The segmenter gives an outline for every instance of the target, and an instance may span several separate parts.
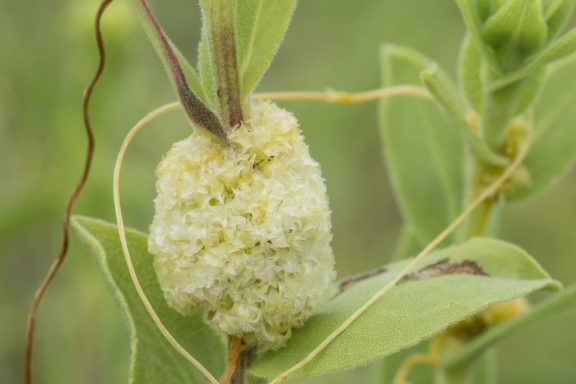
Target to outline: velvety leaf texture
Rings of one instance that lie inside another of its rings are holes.
[[[540,266],[522,250],[506,242],[484,238],[475,238],[461,245],[448,248],[430,255],[404,280],[370,308],[308,365],[296,372],[295,376],[317,375],[355,367],[392,354],[433,336],[448,327],[495,303],[513,299],[543,288],[554,288],[559,285],[548,277]],[[307,321],[303,328],[296,330],[286,347],[276,352],[269,352],[257,358],[250,372],[263,377],[275,376],[299,361],[376,292],[395,276],[407,261],[402,261],[389,266],[386,272],[378,276],[362,281],[329,302],[321,313]],[[447,272],[448,265],[453,267]]]
[[[576,55],[552,65],[540,97],[535,106],[535,123],[532,147],[525,161],[526,166],[530,174],[530,182],[526,187],[517,191],[511,198],[524,198],[538,193],[555,182],[570,169],[576,159],[576,78],[574,74],[576,70]]]
[[[463,200],[464,182],[464,163],[463,144],[454,132],[453,122],[431,101],[408,96],[400,96],[383,100],[380,104],[380,127],[383,139],[385,159],[391,176],[394,192],[405,221],[412,227],[422,242],[428,242],[447,226],[460,211]],[[420,72],[429,61],[414,51],[394,46],[384,46],[381,53],[383,82],[385,87],[403,84],[420,84]]]
[[[474,43],[470,36],[467,36],[463,43],[459,63],[459,77],[462,88],[467,100],[474,109],[479,113],[483,113],[484,91],[481,73],[483,64],[481,54]]]
[[[245,98],[257,84],[262,76],[269,66],[283,39],[297,3],[297,0],[240,0],[237,6],[237,33],[239,52],[239,62],[241,81],[241,94]]]
[[[129,383],[141,384],[160,383],[164,384],[201,383],[208,382],[188,361],[172,348],[157,329],[145,309],[133,286],[121,249],[116,226],[97,219],[75,216],[72,221],[73,230],[91,252],[105,279],[123,311],[130,333],[132,345],[132,353]],[[127,238],[136,271],[142,286],[152,305],[167,328],[188,352],[195,357],[215,375],[223,371],[225,363],[226,349],[223,340],[211,332],[198,317],[185,317],[168,307],[165,302],[152,265],[153,257],[147,250],[147,239],[145,234],[132,230],[127,230]]]

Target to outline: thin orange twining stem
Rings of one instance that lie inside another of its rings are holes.
[[[341,104],[354,104],[367,102],[381,99],[393,96],[409,96],[421,98],[429,100],[433,100],[432,95],[423,87],[411,85],[398,85],[389,87],[354,93],[348,92],[327,90],[329,91],[293,91],[279,92],[257,93],[252,96],[253,99],[277,100],[292,101],[316,101]]]
[[[220,379],[220,384],[227,384],[235,373],[238,361],[241,354],[245,347],[243,343],[241,338],[233,336],[234,337],[230,337],[230,342],[227,361],[227,365],[225,370]]]

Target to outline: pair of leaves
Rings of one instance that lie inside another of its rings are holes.
[[[225,140],[225,130],[222,125],[226,126],[231,122],[235,122],[240,109],[270,64],[284,36],[296,5],[296,0],[245,0],[237,1],[203,0],[201,2],[205,16],[202,28],[202,38],[198,51],[198,69],[194,68],[178,50],[161,28],[145,0],[132,0],[143,25],[177,90],[185,110],[193,124],[207,129],[221,138]],[[215,113],[219,114],[222,124],[218,125],[210,121],[202,121],[203,117],[210,116]],[[183,79],[188,90],[183,92]],[[209,110],[203,110],[202,106],[207,106]],[[195,102],[196,97],[200,103]]]
[[[202,36],[198,51],[198,70],[201,84],[206,103],[218,111],[219,99],[229,92],[237,93],[238,101],[242,104],[246,103],[251,92],[260,80],[272,61],[284,37],[297,3],[297,0],[245,0],[224,2],[220,0],[201,0],[204,17],[204,22],[202,28]],[[222,6],[226,8],[233,20],[229,20],[227,24],[232,24],[233,29],[226,31],[232,35],[218,37],[218,30],[228,26],[216,24],[222,21],[217,12]],[[226,53],[230,55],[227,59],[220,57]],[[224,91],[232,86],[236,88],[228,92]],[[234,84],[228,84],[231,80]]]
[[[417,266],[419,273],[412,274],[369,309],[312,362],[296,375],[316,375],[358,366],[399,351],[426,339],[494,303],[522,296],[539,289],[557,287],[556,283],[523,250],[501,241],[480,238],[432,254]],[[132,285],[122,255],[115,226],[95,219],[74,217],[73,228],[92,253],[127,317],[133,344],[131,380],[137,383],[205,383],[184,358],[175,353],[151,322]],[[251,369],[252,374],[263,377],[275,376],[303,358],[327,335],[386,283],[391,280],[407,262],[401,261],[387,267],[386,272],[358,283],[328,302],[320,314],[308,320],[302,329],[297,329],[285,348],[258,356]],[[212,334],[198,318],[185,318],[166,306],[154,274],[151,255],[146,250],[146,235],[136,231],[128,231],[128,239],[137,272],[145,291],[163,322],[184,347],[216,374],[222,371],[225,358],[225,350],[222,339]],[[448,273],[447,265],[453,273]]]

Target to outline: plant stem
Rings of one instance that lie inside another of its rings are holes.
[[[233,128],[240,124],[243,117],[240,90],[240,81],[236,45],[235,18],[236,0],[202,0],[201,3],[207,24],[211,59],[221,114],[221,120]]]
[[[328,91],[299,91],[281,92],[259,93],[252,95],[253,99],[279,100],[294,101],[316,101],[340,104],[355,104],[378,100],[384,98],[394,96],[409,96],[421,98],[433,101],[432,95],[423,87],[411,85],[397,85],[399,86],[387,87],[361,92],[353,93],[349,92],[326,90]]]
[[[230,380],[232,378],[236,376],[235,373],[238,369],[238,366],[241,365],[240,357],[244,347],[242,340],[239,338],[232,335],[229,339],[229,347],[228,352],[227,365],[225,370],[219,381],[222,384],[227,384]]]
[[[246,379],[247,373],[247,369],[250,365],[252,360],[253,354],[253,349],[244,349],[240,354],[236,364],[236,368],[233,375],[231,379],[231,384],[244,384]]]

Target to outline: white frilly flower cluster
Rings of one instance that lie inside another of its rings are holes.
[[[154,263],[159,282],[169,305],[183,314],[200,313],[209,326],[226,334],[241,337],[247,344],[263,350],[281,348],[291,335],[291,329],[300,325],[317,311],[331,293],[334,277],[330,215],[325,186],[318,163],[312,159],[293,115],[269,102],[253,102],[250,120],[229,134],[231,146],[227,148],[208,134],[197,133],[174,145],[157,168],[157,194],[154,219],[150,229],[149,250],[155,257]]]

